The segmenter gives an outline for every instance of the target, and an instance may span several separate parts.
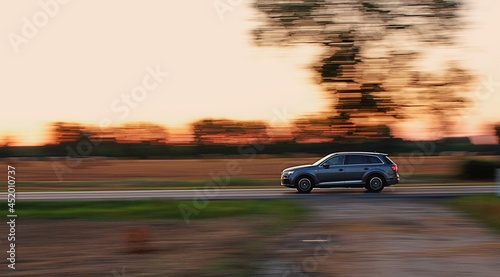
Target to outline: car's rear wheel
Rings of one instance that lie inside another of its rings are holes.
[[[300,177],[297,182],[296,184],[296,188],[299,193],[309,193],[313,188],[314,184],[310,177]]]
[[[365,187],[369,192],[379,192],[383,190],[384,186],[384,182],[381,177],[377,176],[373,176],[368,179],[368,180]]]

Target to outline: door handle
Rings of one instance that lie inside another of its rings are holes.
[[[369,168],[367,167],[365,167],[364,170],[369,170]]]
[[[337,170],[340,171],[344,171],[344,169],[340,168],[342,169]]]

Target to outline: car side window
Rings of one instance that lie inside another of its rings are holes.
[[[367,162],[365,156],[359,155],[347,155],[346,158],[346,164],[366,164]]]
[[[329,165],[342,165],[344,161],[344,156],[340,155],[339,156],[335,156],[327,160],[325,163]]]
[[[378,164],[383,163],[380,159],[374,156],[367,156],[366,158],[368,159],[368,163],[373,164]]]

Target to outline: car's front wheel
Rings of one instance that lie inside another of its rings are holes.
[[[312,180],[308,177],[300,177],[297,182],[296,184],[296,188],[299,193],[309,193],[313,188],[314,184]]]
[[[372,176],[374,177],[370,177],[367,182],[365,188],[370,192],[378,192],[382,191],[384,187],[384,183],[381,177],[377,176]]]

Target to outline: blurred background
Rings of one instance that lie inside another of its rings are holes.
[[[389,153],[399,167],[401,186],[430,185],[492,185],[500,160],[500,74],[498,70],[500,38],[497,34],[499,2],[491,0],[366,0],[318,0],[284,1],[261,0],[147,1],[31,1],[0,2],[0,33],[5,35],[0,47],[0,88],[4,101],[0,114],[0,158],[3,164],[19,167],[18,191],[151,189],[217,187],[211,182],[215,173],[226,172],[229,162],[236,162],[239,170],[226,185],[235,188],[279,188],[279,174],[286,167],[312,162],[329,153],[341,151],[373,151]],[[282,229],[260,218],[271,218],[288,226],[301,223],[301,214],[308,214],[296,203],[263,203],[259,201],[237,204],[230,202],[213,204],[215,221],[198,221],[190,227],[176,220],[182,219],[181,203],[153,205],[172,212],[166,215],[149,212],[148,220],[174,220],[167,224],[99,223],[102,229],[115,230],[123,238],[119,247],[108,247],[115,237],[103,237],[94,244],[112,253],[150,254],[160,252],[170,258],[190,261],[171,265],[171,276],[244,276],[256,268],[238,268],[242,261],[259,260],[258,256],[240,253],[268,253],[260,230],[274,238]],[[26,218],[88,220],[97,219],[77,212],[93,210],[84,204],[30,204],[25,205]],[[100,220],[123,216],[126,220],[140,218],[140,214],[103,203]],[[50,234],[44,244],[47,252],[56,241],[47,224],[28,222],[30,231]],[[318,227],[317,233],[297,234],[289,238],[315,239],[333,245],[328,232]],[[127,256],[112,268],[100,267],[100,271],[115,276],[126,276]],[[254,222],[239,218],[233,222],[234,232],[217,230],[217,226],[229,224],[225,216],[254,216]],[[63,270],[60,263],[46,261],[51,274],[69,275],[75,268]],[[151,267],[129,269],[136,275],[154,268],[161,272],[161,259],[145,263]],[[198,251],[212,253],[196,266],[192,254]],[[87,236],[97,236],[90,226],[82,223]],[[207,245],[196,239],[197,230],[204,234]],[[155,233],[176,238],[163,243]],[[55,210],[69,208],[67,215],[54,215]],[[384,206],[387,212],[398,208],[397,203]],[[292,276],[286,267],[277,276]],[[36,210],[54,211],[40,217]],[[81,237],[67,238],[77,245]],[[173,242],[175,250],[164,252]],[[178,250],[189,248],[185,256]],[[328,246],[320,248],[331,255]],[[325,277],[331,271],[323,266]],[[237,244],[246,238],[251,243]],[[321,244],[312,244],[309,252]],[[68,225],[58,222],[58,229]],[[231,259],[218,259],[227,254]],[[221,236],[229,239],[221,244]],[[37,270],[41,264],[31,264]]]
[[[2,9],[2,31],[7,36],[2,45],[1,90],[9,104],[0,111],[3,120],[0,129],[2,146],[39,146],[58,143],[62,132],[88,132],[89,138],[101,137],[118,142],[154,141],[172,144],[244,143],[246,139],[255,140],[257,136],[266,136],[267,141],[328,142],[354,138],[401,138],[407,140],[432,140],[458,136],[473,138],[474,143],[496,144],[500,78],[495,68],[498,58],[499,38],[494,36],[496,1],[426,1],[417,4],[412,1],[289,1],[202,1],[194,8],[188,3],[117,1],[75,1],[65,4],[49,1],[42,5],[32,1],[21,1]],[[226,141],[216,138],[215,133],[227,131],[231,137]]]

